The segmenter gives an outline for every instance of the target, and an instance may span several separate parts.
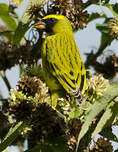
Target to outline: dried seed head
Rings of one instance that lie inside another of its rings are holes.
[[[48,102],[50,101],[50,96],[48,92],[48,88],[40,79],[36,77],[24,76],[19,80],[17,88],[14,89],[10,91],[9,108],[10,114],[17,120],[28,120],[32,119],[32,115],[39,103]]]
[[[110,31],[109,35],[110,34],[113,38],[118,39],[118,16],[114,17],[116,18],[110,19],[108,26]]]
[[[45,16],[44,6],[43,3],[40,3],[36,4],[31,4],[31,6],[27,11],[27,12],[30,16],[31,19],[38,18],[36,17],[41,17],[41,18]],[[43,13],[44,13],[44,14],[43,15]]]
[[[29,76],[25,76],[21,78],[20,79],[18,83],[18,90],[23,92],[25,95],[30,96],[35,96],[37,94],[42,95],[40,96],[44,95],[45,96],[46,95],[47,97],[48,91],[48,87],[46,87],[45,83],[44,83],[38,78],[34,76],[34,77]]]
[[[109,141],[104,139],[105,138],[99,138],[95,144],[93,148],[85,152],[113,152],[113,147]]]
[[[82,124],[80,120],[78,119],[72,119],[72,120],[69,124],[69,129],[66,131],[65,136],[66,143],[70,150],[75,151],[76,146],[77,142],[78,135],[81,129]]]
[[[9,113],[12,117],[13,118],[14,118],[19,121],[23,120],[26,121],[30,120],[31,119],[31,115],[34,108],[33,103],[30,101],[20,98],[15,100],[16,104],[12,105],[9,105]]]
[[[34,140],[39,143],[46,140],[48,136],[49,137],[56,137],[62,135],[64,131],[65,125],[64,120],[60,118],[55,110],[47,104],[45,103],[41,104],[39,104],[34,112],[33,111],[31,123],[32,125],[32,129],[29,133],[29,138],[34,141]]]
[[[61,14],[65,16],[70,20],[73,30],[75,30],[79,28],[83,28],[86,27],[87,22],[88,18],[88,14],[87,11],[84,11],[84,2],[83,4],[82,0],[56,0],[52,2],[51,0],[49,1],[48,1],[47,5],[44,5],[41,3],[42,4],[32,5],[31,7],[28,11],[28,12],[30,16],[30,18],[35,19],[35,21],[37,17],[42,18],[47,15],[52,14]],[[47,6],[47,9],[44,9],[44,6],[46,7]]]
[[[60,0],[58,1],[54,1],[52,5],[51,5],[53,10],[55,10],[55,14],[57,14],[58,11],[58,14],[61,14],[67,17],[70,21],[73,28],[73,30],[75,30],[79,28],[84,28],[86,26],[87,22],[88,15],[86,11],[84,11],[83,5],[84,7],[82,0],[73,0],[75,1],[69,0]]]
[[[103,76],[102,75],[98,75],[98,76],[91,77],[90,79],[87,79],[86,92],[87,101],[88,100],[91,102],[93,102],[101,96],[103,95],[103,94],[109,86],[109,83],[107,79],[103,78]]]

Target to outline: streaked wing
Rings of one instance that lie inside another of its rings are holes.
[[[77,47],[73,38],[67,37],[67,33],[64,33],[62,37],[60,34],[51,36],[48,37],[45,44],[46,46],[46,57],[49,64],[49,70],[52,74],[54,76],[58,79],[59,82],[67,92],[74,95],[75,96],[79,96],[77,95],[81,92],[79,91],[83,92],[86,79],[86,72]]]

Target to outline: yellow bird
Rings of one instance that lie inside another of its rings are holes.
[[[44,76],[46,83],[48,86],[51,92],[52,96],[52,105],[56,105],[58,98],[64,96],[66,93],[73,97],[79,99],[77,100],[82,100],[82,94],[84,94],[86,82],[86,71],[77,46],[75,42],[71,25],[68,19],[62,15],[47,15],[41,20],[40,20],[36,23],[35,23],[33,27],[42,30],[46,31],[48,35],[45,39],[45,40],[43,44],[41,53]]]

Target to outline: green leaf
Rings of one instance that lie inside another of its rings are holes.
[[[105,3],[109,3],[110,0],[105,0]]]
[[[50,145],[38,145],[36,146],[31,149],[24,151],[25,152],[53,152],[52,149]]]
[[[0,32],[1,37],[2,36],[6,36],[10,41],[13,39],[13,32],[9,31],[3,31],[5,32]]]
[[[57,139],[59,138],[51,138],[51,142],[49,141],[48,140],[48,144],[41,144],[36,146],[31,149],[24,151],[27,152],[69,152],[69,151],[65,145],[64,146],[65,143],[62,138]]]
[[[0,17],[3,21],[8,27],[10,30],[14,31],[16,29],[17,25],[13,17],[10,16],[8,12],[8,5],[4,4],[6,3],[1,3],[0,6]]]
[[[104,50],[104,48],[105,50],[107,46],[110,45],[113,40],[114,39],[110,36],[109,35],[109,34],[102,33],[101,38],[101,42],[97,53],[101,54]]]
[[[104,24],[96,24],[96,27],[100,32],[105,33],[109,33],[108,24],[106,23],[102,23]]]
[[[6,149],[2,152],[9,152],[8,149]]]
[[[109,8],[115,17],[116,16],[118,15],[118,4],[113,5],[108,3],[104,5]]]
[[[107,127],[101,131],[100,134],[101,135],[105,138],[108,138],[106,139],[110,140],[114,142],[118,142],[118,138],[113,134],[112,129],[111,127]]]
[[[80,114],[80,110],[76,110],[78,109],[71,111],[69,114],[69,118],[71,119],[75,118],[79,118]]]
[[[118,4],[117,2],[114,6],[113,4],[113,9],[117,16],[118,14]]]
[[[109,31],[107,23],[103,23],[105,24],[96,24],[96,28],[102,33],[101,37],[101,41],[97,54],[101,54],[108,45],[110,45],[113,40],[113,38],[109,35]]]
[[[111,102],[113,103],[109,103],[113,105],[111,107],[107,107],[106,111],[104,113],[98,123],[93,133],[92,134],[92,138],[94,138],[94,136],[100,132],[103,128],[105,125],[105,127],[111,125],[116,115],[118,115],[118,103],[117,103]]]
[[[2,98],[2,93],[0,88],[0,98]]]
[[[16,45],[20,44],[21,41],[25,34],[29,28],[28,24],[24,24],[21,22],[19,22],[18,26],[15,32],[13,39],[13,44],[17,44]]]
[[[20,132],[23,128],[25,124],[25,122],[24,124],[21,120],[20,122],[17,122],[14,127],[13,125],[9,130],[3,141],[1,142],[0,147],[0,152],[7,148],[7,146],[9,146],[17,137],[20,133]]]
[[[64,152],[69,152],[65,146],[63,145],[64,146],[60,146],[56,145],[58,146],[54,145],[56,146],[52,145],[45,145],[41,144],[43,145],[38,145],[31,149],[24,151],[27,152],[37,152],[35,151],[44,152],[61,152],[59,151]]]
[[[84,123],[82,127],[78,137],[78,141],[76,147],[76,152],[77,152],[79,144],[80,141],[87,132],[88,131],[90,126],[91,126],[93,119],[106,107],[110,101],[114,99],[118,94],[118,83],[113,83],[107,90],[102,97],[101,97],[92,105],[91,110],[87,115]]]
[[[98,13],[92,13],[89,18],[88,21],[89,22],[90,22],[96,19],[101,18],[105,18],[107,16],[103,15],[102,16]]]
[[[18,5],[19,8],[21,4],[23,1],[24,0],[22,0],[14,0]]]

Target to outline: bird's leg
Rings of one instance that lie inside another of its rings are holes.
[[[62,90],[53,90],[55,91],[51,91],[51,103],[54,108],[56,108],[57,104],[59,98],[63,97],[63,93]]]
[[[57,91],[52,91],[51,94],[51,103],[54,108],[56,108],[59,97],[59,95]]]

